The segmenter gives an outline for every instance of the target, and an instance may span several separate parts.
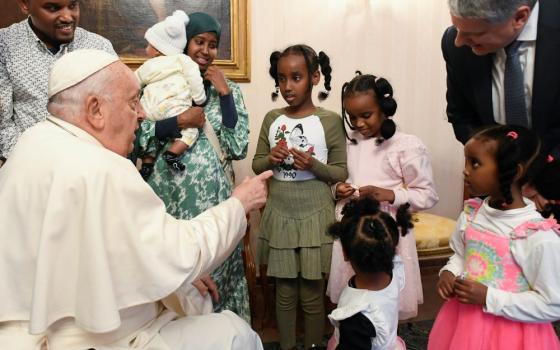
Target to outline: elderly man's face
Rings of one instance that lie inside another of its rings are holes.
[[[20,7],[24,13],[31,17],[31,21],[34,31],[40,40],[49,48],[55,47],[61,44],[68,43],[73,40],[76,27],[78,25],[80,13],[78,0],[18,0]]]
[[[139,100],[140,92],[140,86],[131,70],[123,64],[119,62],[117,71],[118,77],[115,84],[109,87],[108,95],[112,97],[105,100],[102,107],[104,116],[106,116],[106,123],[103,131],[104,145],[107,148],[125,157],[132,151],[135,138],[135,132],[139,126],[139,124],[145,117],[145,113]]]
[[[458,47],[465,46],[470,46],[474,54],[479,55],[484,55],[496,52],[501,49],[504,48],[514,40],[524,28],[530,14],[530,8],[526,6],[522,6],[515,15],[503,22],[497,23],[491,23],[482,19],[478,19],[458,17],[451,15],[452,24],[457,28],[457,36],[454,44]]]

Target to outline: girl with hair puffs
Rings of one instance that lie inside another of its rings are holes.
[[[440,310],[429,336],[428,349],[489,350],[508,349],[560,349],[560,343],[550,322],[560,319],[560,280],[556,269],[560,264],[560,247],[559,226],[553,218],[545,219],[536,211],[535,204],[522,196],[522,184],[536,176],[534,163],[541,151],[541,142],[533,132],[518,126],[501,125],[486,129],[474,135],[465,145],[465,184],[474,196],[488,196],[484,199],[470,199],[465,202],[465,209],[458,219],[457,227],[450,240],[450,245],[454,253],[441,271],[438,286],[439,295],[447,300]]]
[[[380,208],[394,217],[399,206],[408,203],[414,211],[432,208],[439,199],[434,186],[431,164],[427,149],[418,137],[397,131],[393,117],[397,108],[392,86],[386,79],[368,74],[362,75],[360,73],[349,82],[344,84],[342,90],[342,114],[348,128],[347,152],[349,177],[346,181],[333,186],[333,192],[339,201],[337,205],[337,217],[344,204],[352,198],[371,196],[380,202]],[[397,252],[403,262],[406,278],[406,284],[400,296],[399,319],[408,319],[417,315],[418,304],[423,302],[422,287],[414,234],[412,232],[399,241]],[[344,261],[340,242],[336,240],[333,246],[331,270],[327,292],[333,303],[337,303],[341,292],[354,272],[350,264]]]
[[[327,228],[334,220],[334,203],[331,197],[329,185],[347,178],[344,133],[340,117],[335,113],[315,106],[312,100],[312,88],[319,84],[321,72],[324,76],[325,90],[330,91],[331,69],[328,56],[322,52],[317,55],[313,49],[305,45],[288,46],[283,52],[276,51],[270,55],[270,73],[275,82],[276,90],[272,97],[278,94],[278,89],[288,106],[270,111],[264,118],[252,166],[256,175],[272,168],[274,175],[269,184],[269,197],[261,221],[259,254],[261,263],[268,265],[267,274],[276,278],[276,311],[280,336],[281,349],[294,349],[296,344],[295,330],[296,320],[296,309],[299,301],[304,312],[305,330],[305,349],[316,346],[322,342],[325,321],[324,300],[324,274],[329,272],[333,238],[327,234]],[[323,92],[318,96],[322,99],[327,98],[328,92]]]
[[[404,265],[395,251],[401,235],[405,237],[412,225],[408,205],[402,205],[397,209],[396,220],[390,215],[380,209],[380,202],[370,197],[349,201],[342,211],[343,217],[341,221],[333,224],[328,231],[341,242],[344,259],[349,262],[355,272],[340,296],[338,307],[328,316],[335,327],[335,333],[327,349],[354,350],[406,349],[405,344],[397,335],[399,303],[399,295],[405,284]]]

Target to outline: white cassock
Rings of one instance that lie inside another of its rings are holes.
[[[245,322],[231,312],[179,318],[174,312],[164,307],[161,300],[223,262],[244,234],[246,222],[243,206],[234,197],[188,221],[177,220],[166,213],[164,204],[142,179],[130,161],[102,147],[99,142],[83,130],[54,117],[50,118],[30,128],[22,135],[9,160],[0,171],[0,311],[0,349],[126,349],[131,348],[156,350],[195,349],[262,349],[261,341]]]

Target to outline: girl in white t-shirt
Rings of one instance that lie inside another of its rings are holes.
[[[406,235],[412,226],[408,205],[400,206],[396,214],[396,220],[389,214],[380,209],[380,202],[370,197],[348,202],[343,209],[343,216],[341,220],[330,227],[329,232],[341,242],[344,259],[350,263],[355,273],[341,293],[338,306],[328,317],[336,328],[335,333],[329,344],[328,349],[348,349],[357,350],[406,349],[404,343],[397,335],[399,307],[399,295],[405,284],[405,275],[402,261],[396,253],[396,248],[401,235]]]
[[[296,310],[299,303],[304,314],[305,330],[305,349],[321,343],[324,333],[325,318],[324,303],[324,275],[329,272],[332,244],[333,239],[326,232],[328,227],[334,220],[334,203],[330,193],[330,184],[342,181],[347,177],[345,139],[341,117],[335,113],[315,106],[312,99],[312,88],[319,83],[322,72],[326,91],[330,90],[331,70],[328,56],[323,52],[317,53],[308,45],[293,45],[282,52],[276,51],[270,57],[270,73],[276,84],[276,96],[279,91],[288,106],[270,111],[264,118],[252,166],[255,173],[259,174],[270,169],[275,173],[269,184],[269,196],[260,223],[260,243],[259,248],[260,262],[267,265],[267,275],[276,278],[276,312],[280,337],[281,349],[296,349]],[[326,93],[322,92],[319,97],[326,98]]]

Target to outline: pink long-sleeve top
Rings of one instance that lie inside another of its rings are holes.
[[[422,210],[431,208],[438,202],[439,198],[435,188],[430,158],[427,149],[420,139],[413,135],[397,132],[389,139],[378,145],[375,138],[366,139],[356,132],[350,132],[350,136],[358,141],[356,145],[347,141],[347,157],[349,176],[347,182],[359,187],[369,185],[393,190],[395,194],[394,204],[383,203],[383,208],[394,215],[398,206],[408,202],[413,210]]]

